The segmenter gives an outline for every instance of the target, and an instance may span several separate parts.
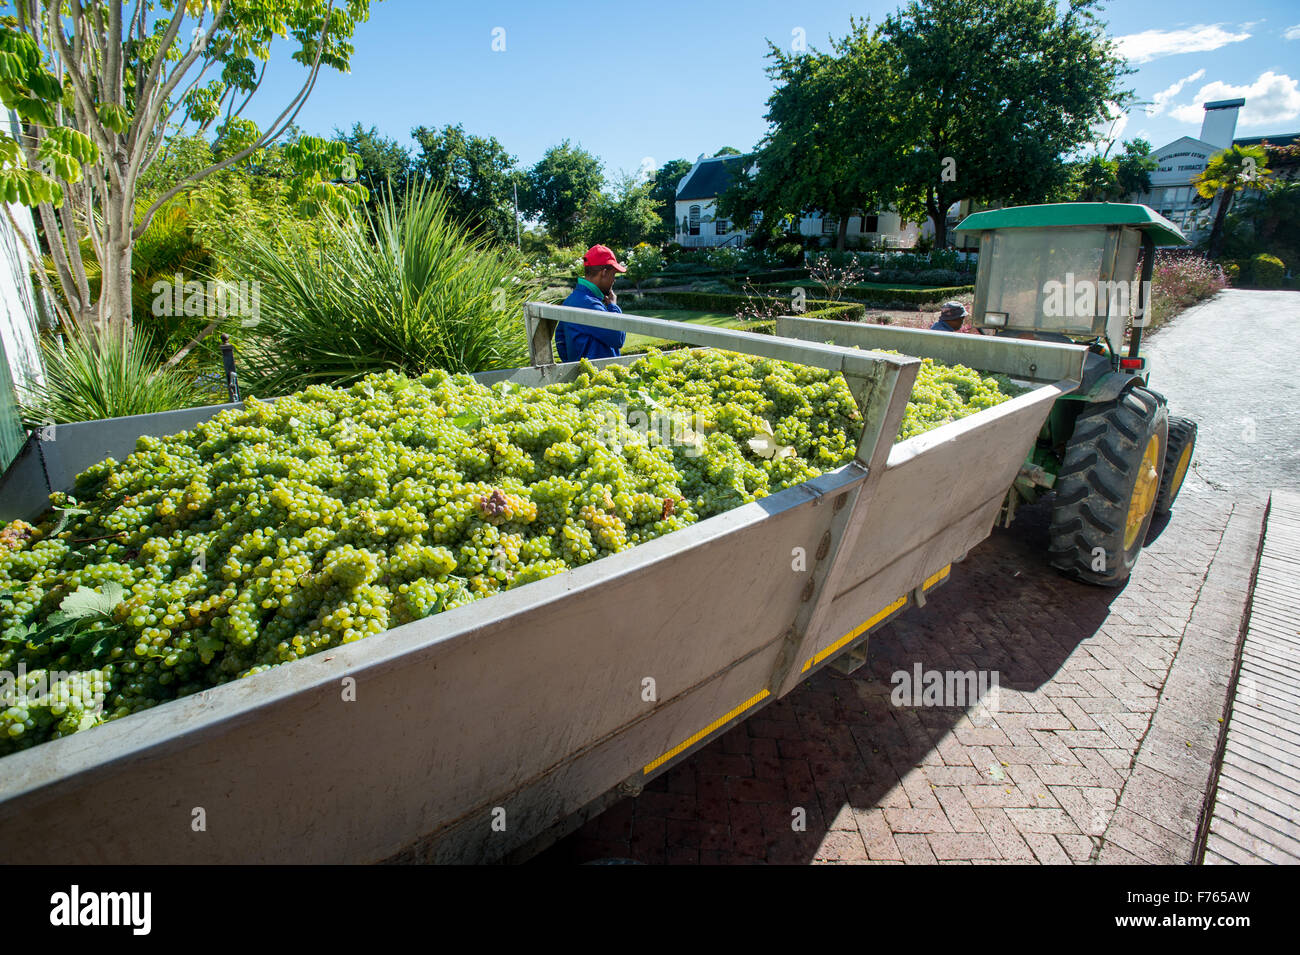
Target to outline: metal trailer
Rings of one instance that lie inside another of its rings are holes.
[[[573,378],[577,364],[550,365],[547,326],[563,318],[843,371],[866,419],[856,461],[813,480],[565,573],[0,759],[0,861],[51,863],[234,863],[474,862],[524,858],[686,757],[829,663],[850,671],[863,663],[868,633],[946,579],[952,565],[989,534],[1001,503],[1055,399],[1080,381],[1083,348],[792,319],[780,323],[784,338],[533,303],[525,314],[540,366],[476,376],[534,386]],[[58,427],[48,441],[35,440],[0,484],[1,516],[35,517],[49,488],[70,488],[75,473],[105,456],[129,453],[138,434],[176,434],[221,409],[208,408]],[[822,343],[828,339],[965,362],[1035,384],[1022,396],[908,440],[894,443],[920,361]]]

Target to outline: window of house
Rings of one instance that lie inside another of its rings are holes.
[[[720,236],[728,233],[729,229],[729,223],[727,219],[723,218],[715,218],[715,234]]]
[[[701,207],[698,205],[693,205],[689,207],[688,214],[689,227],[688,234],[692,236],[700,236],[700,230]]]
[[[822,234],[837,234],[838,230],[838,219],[827,216],[823,216],[822,221]]]
[[[860,226],[861,232],[865,234],[870,233],[876,233],[879,231],[878,224],[878,215],[873,214],[862,217]]]

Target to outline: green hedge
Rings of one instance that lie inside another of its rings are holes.
[[[1250,281],[1256,287],[1265,289],[1278,288],[1283,286],[1285,274],[1285,266],[1281,259],[1266,253],[1259,253],[1250,259],[1251,268]]]
[[[749,299],[743,295],[681,291],[656,292],[653,297],[681,308],[704,311],[736,313],[748,303]],[[837,303],[826,301],[808,300],[802,317],[855,321],[865,316],[866,308],[863,304],[848,302]]]
[[[844,299],[876,305],[898,303],[905,305],[917,305],[938,303],[964,295],[973,294],[974,286],[970,285],[921,289],[899,289],[866,284],[855,284],[845,288],[843,293]],[[793,281],[767,283],[764,288],[791,288],[800,287],[801,283]],[[817,288],[817,283],[803,283],[803,287]]]

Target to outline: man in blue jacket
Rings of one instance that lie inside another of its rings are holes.
[[[585,275],[562,304],[567,307],[584,308],[622,314],[612,287],[617,275],[626,271],[626,266],[619,264],[613,252],[605,245],[594,245],[588,250],[583,259]],[[577,361],[583,358],[594,359],[618,356],[626,338],[625,332],[566,322],[558,322],[555,335],[557,351],[561,362]]]

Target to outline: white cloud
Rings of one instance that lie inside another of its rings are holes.
[[[1204,102],[1238,98],[1244,98],[1246,102],[1239,116],[1238,127],[1268,126],[1300,118],[1300,83],[1287,75],[1267,71],[1259,76],[1255,82],[1247,85],[1236,85],[1215,81],[1202,87],[1195,96],[1194,102],[1171,109],[1170,114],[1175,120],[1200,123],[1204,114],[1202,106]]]
[[[1217,25],[1201,25],[1181,29],[1171,30],[1149,30],[1115,38],[1120,54],[1134,63],[1144,63],[1159,57],[1182,53],[1211,51],[1232,43],[1249,39],[1250,32],[1230,32]]]
[[[1117,104],[1111,102],[1107,104],[1108,118],[1093,126],[1093,132],[1098,139],[1106,142],[1119,141],[1123,132],[1129,122],[1129,114],[1121,110]]]
[[[1285,29],[1283,33],[1283,38],[1287,40],[1295,40],[1300,39],[1300,24],[1296,24]]]
[[[1205,75],[1205,69],[1200,69],[1190,75],[1180,79],[1165,89],[1154,94],[1152,104],[1145,109],[1147,115],[1158,115],[1163,112],[1173,99],[1187,83],[1197,81]]]

